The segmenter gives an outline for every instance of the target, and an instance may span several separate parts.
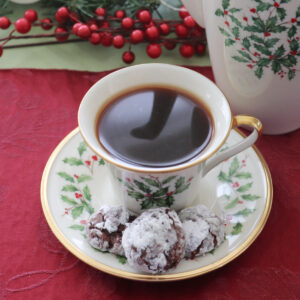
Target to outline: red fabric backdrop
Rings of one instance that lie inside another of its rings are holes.
[[[77,126],[77,110],[82,97],[92,84],[110,72],[95,73],[60,70],[17,70],[0,70],[0,213],[0,299],[135,299],[300,299],[300,156],[300,131],[280,136],[263,136],[257,144],[269,165],[273,179],[274,189],[273,207],[268,221],[262,233],[250,248],[234,261],[222,268],[206,275],[185,281],[173,283],[151,283],[135,282],[114,277],[92,268],[80,261],[61,246],[48,227],[42,212],[39,193],[41,176],[48,157],[61,139]],[[193,68],[212,79],[211,68]]]

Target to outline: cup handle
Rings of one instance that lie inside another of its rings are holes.
[[[259,138],[262,133],[263,128],[262,124],[259,120],[254,117],[246,115],[238,115],[233,117],[232,129],[233,128],[243,125],[247,125],[254,128],[253,132],[249,136],[230,148],[218,153],[218,154],[207,160],[203,170],[203,177],[212,169],[220,163],[229,158],[237,154],[251,146]]]

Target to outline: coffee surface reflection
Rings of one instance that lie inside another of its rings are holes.
[[[213,128],[211,119],[207,109],[189,95],[168,87],[147,88],[147,87],[124,94],[112,100],[110,103],[100,114],[97,126],[99,141],[107,151],[116,157],[132,164],[150,167],[165,167],[177,165],[189,160],[197,155],[206,147],[210,140],[212,134]]]

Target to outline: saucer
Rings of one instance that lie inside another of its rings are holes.
[[[226,228],[226,239],[218,248],[204,256],[198,257],[192,260],[182,260],[177,267],[161,275],[152,275],[140,273],[129,266],[124,257],[100,251],[91,247],[87,242],[85,234],[85,225],[90,215],[98,210],[103,204],[116,205],[121,204],[113,188],[108,165],[90,150],[84,142],[77,127],[62,140],[53,152],[48,161],[44,170],[41,183],[41,199],[43,211],[50,228],[61,243],[71,252],[81,260],[97,269],[116,276],[129,279],[145,281],[171,281],[191,278],[217,269],[233,260],[247,249],[254,241],[262,230],[268,218],[272,203],[273,191],[271,176],[267,165],[262,156],[255,146],[248,149],[217,166],[199,181],[202,202],[216,213],[224,217]],[[240,141],[244,138],[241,132],[234,130],[220,151]],[[200,199],[196,199],[194,204],[198,204]]]

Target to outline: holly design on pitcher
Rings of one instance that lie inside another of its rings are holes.
[[[186,179],[185,177],[176,175],[178,176],[170,176],[164,180],[160,180],[159,177],[152,176],[146,177],[140,177],[139,180],[128,178],[123,179],[119,178],[117,179],[126,187],[128,196],[136,200],[139,204],[142,209],[147,209],[155,207],[171,207],[175,201],[174,196],[183,192],[189,188],[193,177]]]
[[[265,69],[271,69],[273,73],[283,78],[294,79],[296,75],[300,70],[296,68],[297,62],[300,55],[299,33],[300,21],[300,5],[295,12],[295,15],[291,18],[287,18],[287,4],[293,0],[270,0],[266,1],[260,0],[252,0],[253,5],[246,11],[239,8],[231,7],[231,0],[222,0],[222,7],[216,10],[215,15],[224,18],[225,27],[218,26],[219,30],[225,39],[225,46],[228,47],[235,45],[237,48],[237,53],[231,57],[239,63],[244,63],[246,67],[251,68],[258,79],[262,78]],[[282,43],[282,34],[286,34],[286,43]],[[248,1],[250,6],[251,1]]]
[[[247,217],[255,211],[252,203],[262,197],[251,192],[253,184],[253,177],[251,173],[247,169],[247,157],[239,159],[236,155],[229,164],[227,162],[224,166],[230,165],[227,171],[221,170],[218,176],[218,180],[224,184],[228,187],[227,192],[224,196],[225,200],[224,209],[227,215],[226,219],[234,224],[232,228],[231,235],[236,235],[241,232],[243,227],[243,223],[238,219]],[[233,222],[233,218],[237,220],[237,222]]]

